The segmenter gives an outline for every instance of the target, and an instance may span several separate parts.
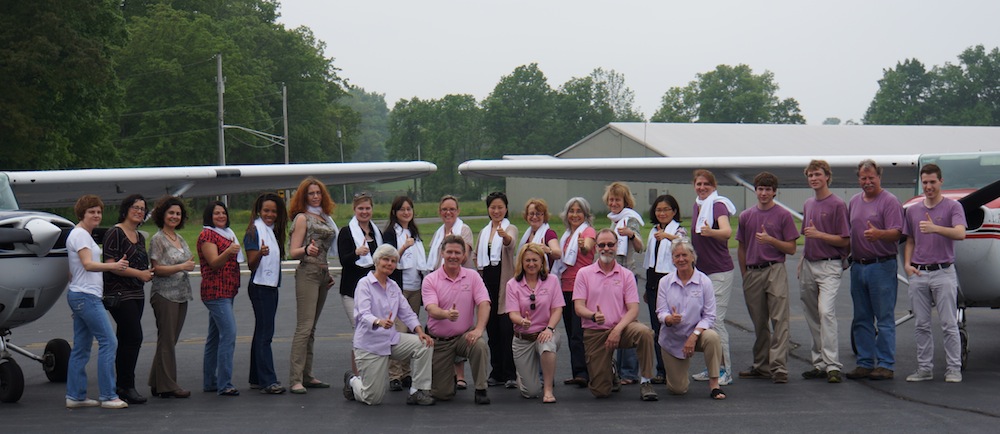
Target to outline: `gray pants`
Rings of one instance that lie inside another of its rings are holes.
[[[354,349],[359,376],[352,379],[350,383],[356,399],[369,405],[377,405],[382,402],[388,388],[388,372],[389,360],[410,360],[412,369],[413,387],[419,390],[430,390],[431,384],[431,369],[433,348],[425,346],[415,334],[400,334],[400,341],[391,347],[391,354],[387,356],[378,355],[359,348]]]
[[[723,272],[707,275],[712,282],[716,301],[716,319],[713,328],[719,336],[721,344],[721,349],[722,365],[726,371],[732,373],[732,369],[729,339],[729,334],[725,324],[725,320],[728,309],[728,306],[735,279],[735,270]]]
[[[520,391],[522,396],[528,398],[538,397],[542,395],[543,389],[539,376],[542,353],[547,352],[556,353],[560,347],[560,336],[557,332],[552,334],[552,339],[544,343],[526,340],[515,337],[512,342],[512,350],[517,374],[520,381]]]
[[[841,281],[843,269],[841,260],[804,261],[802,263],[800,279],[800,294],[804,309],[804,315],[812,337],[811,362],[814,368],[826,372],[834,370],[842,370],[842,365],[839,360],[838,347],[838,327],[835,306],[836,297]]]
[[[947,369],[961,370],[961,346],[957,322],[957,277],[954,266],[948,268],[934,271],[920,271],[919,275],[909,275],[909,295],[912,303],[915,320],[914,332],[917,349],[918,369],[931,371],[933,367],[933,338],[931,330],[931,302],[936,306],[943,333],[943,342],[945,349]]]

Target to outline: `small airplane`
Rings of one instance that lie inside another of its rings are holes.
[[[172,167],[0,172],[0,304],[0,402],[17,402],[23,394],[24,382],[23,373],[11,354],[17,353],[41,363],[48,379],[54,382],[65,382],[71,346],[65,339],[51,339],[40,357],[10,342],[11,330],[39,319],[61,298],[70,278],[65,239],[76,224],[58,215],[21,209],[72,205],[82,194],[97,194],[108,204],[138,192],[152,200],[164,195],[205,196],[295,188],[305,176],[314,176],[326,185],[365,182],[388,182],[425,176],[437,170],[433,163],[418,162],[402,162]]]
[[[842,174],[855,174],[861,159],[872,159],[883,168],[882,187],[914,187],[914,198],[904,202],[904,207],[920,202],[923,197],[919,190],[919,168],[928,163],[934,163],[942,167],[945,188],[943,194],[961,203],[966,213],[967,239],[955,244],[956,268],[959,279],[959,319],[963,369],[968,358],[968,335],[965,325],[965,307],[1000,308],[1000,244],[1000,151],[946,154],[801,156],[596,158],[565,158],[514,157],[502,160],[470,160],[459,165],[459,172],[464,175],[483,177],[515,177],[620,181],[690,184],[693,170],[705,168],[714,172],[720,185],[741,185],[753,191],[750,181],[760,171],[770,171],[778,177],[783,188],[808,187],[802,171],[812,159],[826,159],[835,173],[832,188],[858,188],[856,177]],[[911,314],[897,319],[897,325],[912,318]],[[801,218],[799,214],[785,205],[779,204]],[[905,284],[907,278],[901,274],[898,279]]]

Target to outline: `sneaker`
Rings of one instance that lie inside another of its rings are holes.
[[[480,405],[490,405],[490,400],[485,389],[481,390],[477,389],[475,392],[474,399],[475,404]]]
[[[894,371],[883,367],[877,367],[870,373],[868,378],[871,380],[890,380],[894,378]]]
[[[402,384],[401,380],[397,379],[391,379],[389,383],[389,390],[392,391],[401,391],[402,389]]]
[[[95,407],[100,406],[100,402],[96,400],[86,398],[82,400],[78,400],[67,398],[66,401],[66,408],[73,409],[71,408],[76,408]]]
[[[952,383],[958,383],[962,382],[962,372],[958,369],[947,369],[945,375],[945,382]]]
[[[787,373],[782,372],[778,372],[773,374],[772,379],[773,383],[778,384],[783,384],[788,383],[789,379]]]
[[[832,370],[828,372],[827,373],[827,379],[828,383],[840,383],[842,382],[841,373],[839,370]]]
[[[722,386],[731,385],[733,381],[731,374],[723,369],[721,369],[720,372],[719,384]]]
[[[906,377],[906,382],[916,382],[933,380],[933,374],[930,370],[918,369],[917,371],[910,375]]]
[[[812,368],[814,369],[801,373],[802,377],[807,380],[812,379],[825,379],[828,377],[826,372],[821,370],[817,368]]]
[[[658,395],[654,390],[653,385],[649,382],[645,382],[640,384],[640,397],[642,401],[658,401]]]
[[[487,386],[490,387],[494,387],[499,386],[504,384],[504,382],[498,380],[490,376],[487,380]]]
[[[620,392],[622,385],[621,379],[618,375],[614,375],[612,382],[612,392]]]
[[[657,375],[650,380],[652,384],[665,384],[666,380],[665,379],[665,375]]]
[[[868,378],[873,371],[873,369],[859,366],[853,370],[847,373],[846,378],[854,380]]]
[[[517,381],[513,380],[508,380],[504,383],[504,387],[508,389],[513,389],[518,387]]]
[[[350,381],[354,375],[352,371],[346,371],[344,375],[344,383],[343,392],[345,399],[351,401],[355,400],[353,389],[350,383]]]
[[[270,394],[274,395],[278,394],[282,394],[286,392],[286,388],[282,386],[278,383],[273,384],[268,386],[264,388],[261,388],[259,392],[262,394]]]
[[[744,379],[770,379],[772,375],[768,372],[762,371],[751,367],[748,370],[739,372],[739,378]],[[786,379],[787,381],[787,374]]]
[[[709,379],[709,374],[706,367],[706,369],[696,374],[692,375],[692,379],[695,381],[708,381]],[[720,373],[720,378],[721,376],[721,371]]]
[[[428,406],[435,404],[436,400],[423,390],[419,390],[407,397],[407,405],[411,405]]]
[[[128,403],[123,400],[119,399],[112,400],[108,401],[104,401],[100,403],[101,408],[110,409],[121,409],[128,408]]]

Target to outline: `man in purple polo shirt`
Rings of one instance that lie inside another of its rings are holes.
[[[826,379],[830,383],[840,383],[842,366],[838,354],[838,333],[835,303],[842,276],[850,242],[847,207],[845,201],[830,191],[829,185],[832,181],[832,172],[828,162],[821,160],[812,160],[804,171],[808,184],[814,191],[815,196],[807,200],[803,206],[804,214],[801,233],[805,236],[803,254],[804,259],[800,263],[799,275],[802,301],[806,320],[812,338],[811,361],[814,368],[801,374],[806,379]]]
[[[456,355],[469,358],[476,390],[474,399],[476,404],[488,404],[486,367],[488,362],[488,353],[486,345],[482,338],[490,312],[490,298],[482,278],[476,271],[463,267],[467,255],[465,239],[457,235],[447,235],[440,246],[443,263],[441,267],[427,275],[422,282],[422,297],[428,316],[428,333],[434,340],[434,353],[432,363],[432,378],[431,395],[438,400],[450,400],[455,394],[456,387],[454,367]]]
[[[918,366],[917,371],[906,378],[909,382],[933,380],[933,337],[931,331],[931,306],[936,306],[942,329],[947,365],[945,381],[951,383],[961,382],[961,347],[956,315],[957,287],[958,283],[954,265],[954,242],[965,238],[966,221],[964,209],[957,201],[943,197],[941,193],[942,175],[940,168],[934,164],[927,164],[920,169],[920,177],[924,195],[924,200],[907,208],[903,234],[907,236],[904,252],[905,269],[909,280],[909,295],[912,302],[915,319],[915,336]]]
[[[895,331],[895,308],[897,296],[897,242],[901,236],[903,221],[903,209],[895,196],[881,188],[881,168],[870,158],[859,163],[857,172],[859,183],[863,191],[853,196],[848,207],[851,230],[850,242],[851,246],[851,294],[854,307],[851,333],[856,351],[857,367],[845,375],[850,379],[868,378],[874,380],[892,379],[894,375]]]
[[[788,383],[788,374],[786,362],[789,349],[789,326],[788,281],[784,263],[786,255],[795,254],[798,234],[790,212],[776,205],[773,198],[777,195],[778,179],[770,172],[762,172],[753,178],[758,204],[740,213],[737,233],[739,266],[743,277],[745,301],[755,329],[755,342],[753,348],[753,365],[747,370],[739,373],[740,378],[751,379],[771,379],[775,383]],[[769,324],[773,324],[774,329],[772,334]]]
[[[640,364],[640,396],[643,401],[656,401],[658,397],[650,381],[653,374],[653,331],[647,326],[637,321],[639,309],[638,291],[633,273],[616,262],[618,235],[610,229],[601,229],[596,238],[599,260],[579,270],[574,286],[573,296],[575,312],[581,319],[588,371],[590,376],[589,388],[595,397],[605,398],[611,395],[613,382],[612,355],[615,350],[621,348],[636,348]]]

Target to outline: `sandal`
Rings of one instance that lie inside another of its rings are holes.
[[[468,386],[467,382],[463,379],[458,379],[460,380],[456,380],[456,388],[459,390],[466,390]]]
[[[714,388],[710,393],[710,398],[716,400],[722,400],[726,399],[726,394],[719,388]]]
[[[542,402],[546,404],[556,403],[557,402],[555,397],[551,395],[550,395],[542,397],[544,398]]]
[[[631,385],[637,383],[637,381],[632,379],[622,379],[620,383],[622,385]]]

